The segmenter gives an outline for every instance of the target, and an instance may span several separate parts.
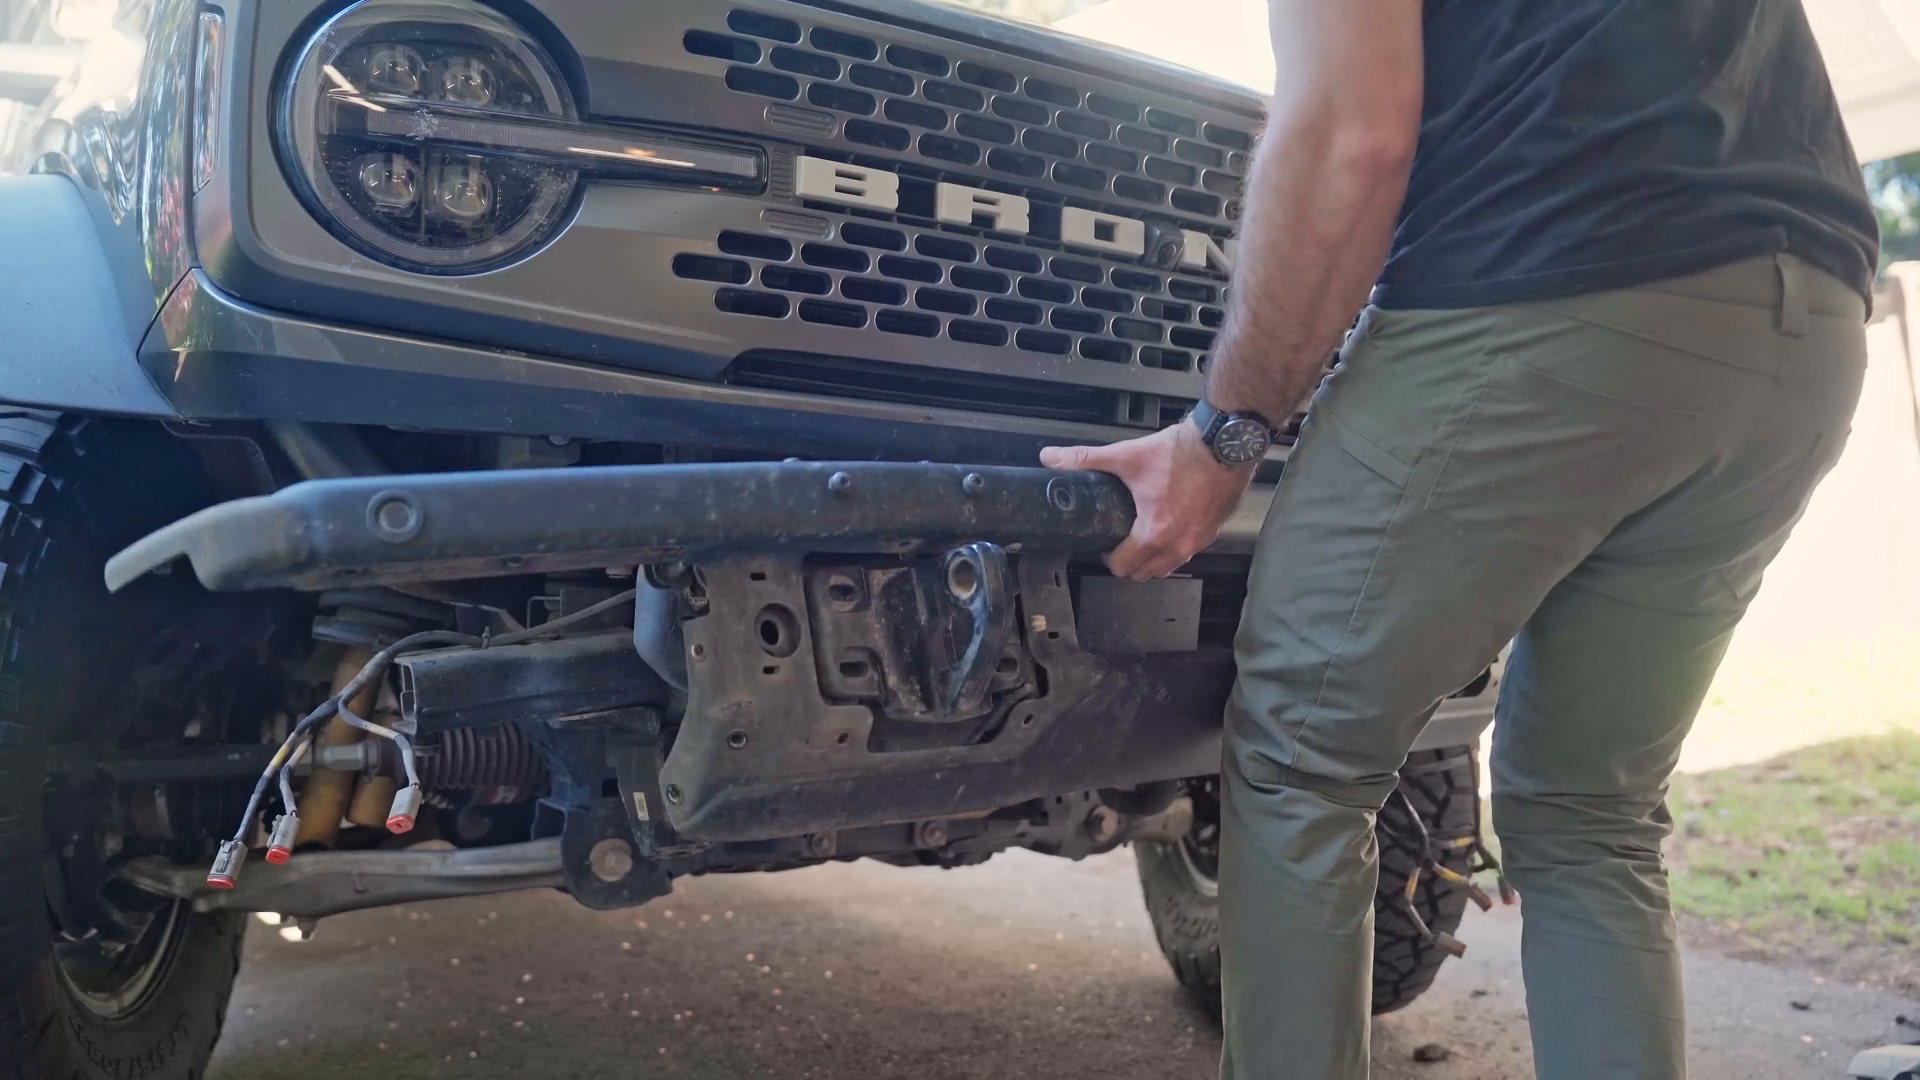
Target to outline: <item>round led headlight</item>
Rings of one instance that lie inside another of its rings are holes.
[[[278,97],[277,135],[282,165],[315,216],[342,240],[372,258],[407,270],[446,274],[480,272],[521,256],[550,237],[566,215],[579,181],[579,171],[520,151],[526,138],[505,138],[502,133],[524,133],[533,124],[573,123],[575,105],[553,62],[530,35],[494,10],[466,0],[360,0],[323,24],[288,69]]]

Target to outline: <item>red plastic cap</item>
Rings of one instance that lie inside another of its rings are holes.
[[[415,826],[415,818],[410,815],[395,815],[389,817],[386,822],[386,827],[389,832],[397,834],[409,832]]]
[[[292,853],[290,849],[283,847],[275,846],[268,849],[264,856],[265,862],[276,865],[284,865],[289,861]]]
[[[229,890],[235,888],[235,881],[232,876],[223,874],[210,873],[206,879],[209,887],[221,890]]]

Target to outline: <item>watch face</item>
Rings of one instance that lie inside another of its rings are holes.
[[[1256,420],[1245,418],[1235,418],[1226,422],[1217,432],[1212,445],[1216,458],[1230,465],[1242,465],[1260,460],[1271,444],[1271,435],[1266,425]]]

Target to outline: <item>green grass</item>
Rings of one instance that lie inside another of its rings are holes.
[[[1920,734],[1905,731],[1815,745],[1765,762],[1676,778],[1670,804],[1678,826],[1668,849],[1676,907],[1763,948],[1816,949],[1857,945],[1905,945],[1920,940],[1920,767]]]

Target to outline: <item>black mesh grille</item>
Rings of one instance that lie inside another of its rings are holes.
[[[730,230],[712,248],[673,256],[670,269],[684,280],[711,283],[716,309],[739,322],[742,341],[779,339],[776,319],[795,329],[794,350],[753,349],[739,354],[725,377],[737,385],[1138,428],[1170,425],[1189,409],[1225,317],[1226,274],[1177,266],[1180,229],[1196,229],[1221,241],[1233,235],[1257,123],[1147,87],[1120,88],[1093,75],[1057,68],[1041,56],[987,55],[971,43],[934,38],[884,23],[827,25],[834,17],[792,18],[728,7],[725,24],[685,34],[686,52],[706,58],[729,91],[754,97],[784,135],[801,134],[802,148],[771,147],[775,198],[790,197],[793,153],[885,170],[899,179],[899,207],[888,214],[808,200],[818,231],[774,228],[800,240]],[[1027,196],[1030,229],[1019,237],[935,220],[935,188],[940,180]],[[1065,245],[1061,224],[1069,204],[1146,221],[1149,252],[1138,260]],[[914,338],[940,344],[918,361]],[[960,359],[973,349],[995,350],[977,363]],[[904,357],[901,362],[850,359],[877,354]],[[813,118],[803,132],[789,120],[802,113]],[[852,330],[841,352],[833,335]]]
[[[996,349],[1182,372],[1202,370],[1224,316],[1224,288],[1214,283],[1036,252],[992,242],[970,243],[920,230],[843,221],[833,242],[806,242],[795,251],[784,239],[733,232],[723,234],[722,251],[747,253],[738,258],[691,253],[677,255],[670,266],[678,278],[718,283],[714,306],[724,313],[754,319],[797,318],[807,323],[918,338],[938,338]],[[735,385],[1128,427],[1159,428],[1179,421],[1194,404],[1191,398],[942,368],[777,350],[749,350],[730,366],[726,378]],[[1280,432],[1283,446],[1294,442],[1302,418],[1297,413]],[[883,253],[934,250],[931,259]]]
[[[960,343],[1000,347],[1172,371],[1201,371],[1224,317],[1222,287],[1210,281],[901,225],[884,225],[847,220],[839,223],[835,240],[794,246],[782,238],[729,231],[716,238],[716,246],[731,259],[684,252],[671,263],[675,276],[781,293],[836,298],[870,316],[883,309],[898,309],[932,318],[873,323],[881,330],[921,336],[945,336]],[[832,318],[812,317],[805,305],[797,310],[803,320],[841,326],[867,326],[871,320],[836,311]],[[778,305],[742,308],[730,293],[720,309],[761,317]]]
[[[1151,205],[1227,227],[1238,215],[1238,196],[1254,137],[1251,127],[1200,121],[1173,105],[1153,102],[1144,90],[1133,99],[1086,90],[1071,74],[1010,55],[990,66],[931,49],[886,41],[887,33],[855,33],[734,9],[727,24],[739,37],[703,32],[686,36],[688,52],[734,61],[725,83],[736,92],[787,101],[800,100],[840,116],[848,140],[945,164],[984,165],[988,171],[1028,180],[1047,179],[1073,192],[1115,197],[1123,204]]]

